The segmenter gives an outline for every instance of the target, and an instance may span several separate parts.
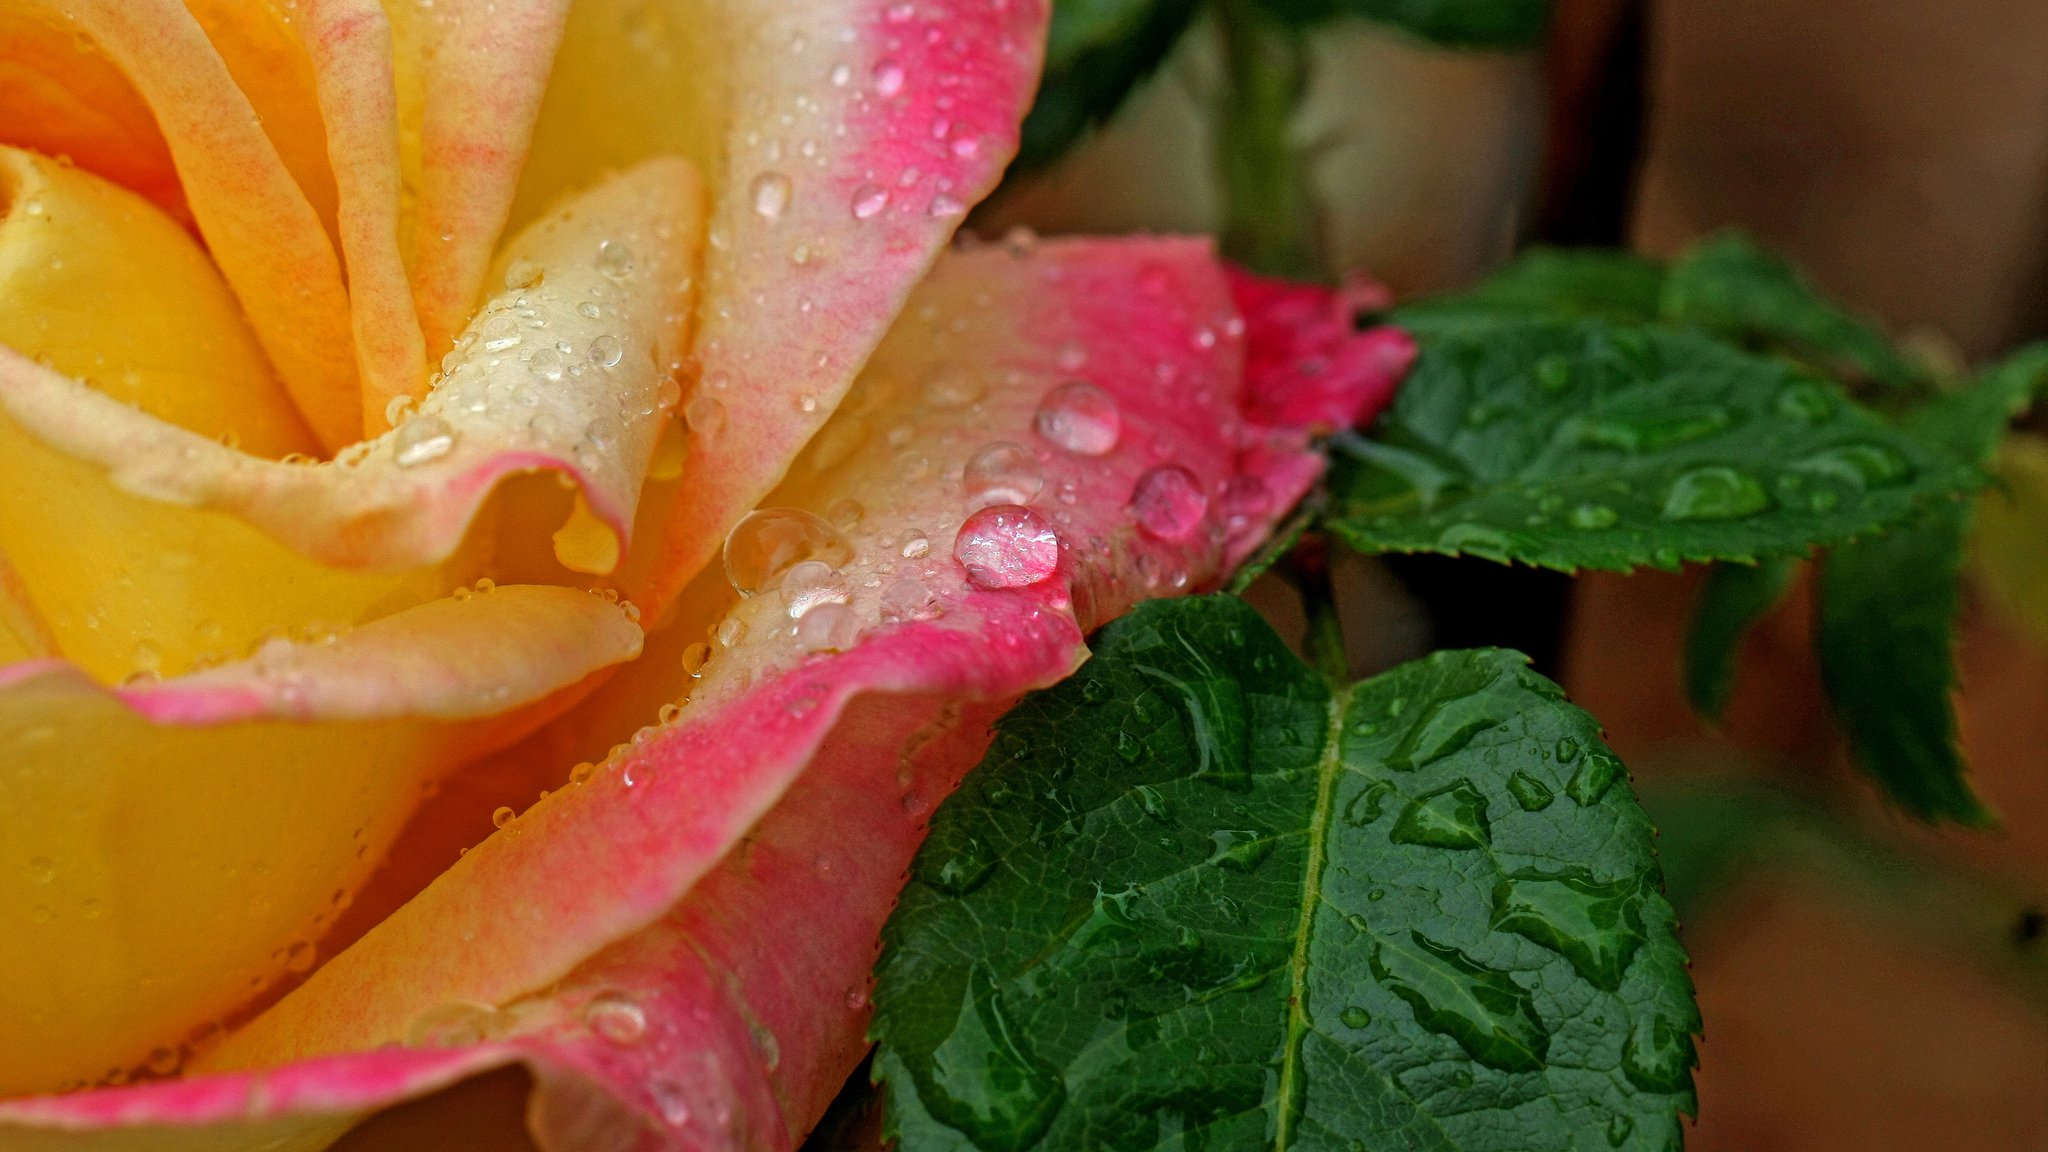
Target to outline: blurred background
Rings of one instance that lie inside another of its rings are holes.
[[[1330,279],[1363,269],[1405,298],[1461,287],[1530,244],[1623,246],[1667,256],[1707,233],[1738,226],[1928,361],[1963,369],[2048,333],[2048,3],[2032,0],[1556,0],[1157,0],[1058,0],[1063,18],[1022,160],[972,226],[991,238],[1019,225],[1045,232],[1212,231],[1235,257],[1269,269]],[[1706,1018],[1693,1150],[2048,1149],[2048,533],[2048,444],[2036,415],[2010,437],[1981,520],[2005,528],[1995,546],[1980,541],[1959,627],[1959,727],[1976,788],[2002,823],[1993,832],[1928,828],[1892,811],[1849,765],[1811,658],[1810,600],[1798,589],[1743,641],[1734,696],[1721,726],[1708,726],[1686,706],[1679,661],[1702,573],[1571,577],[1462,559],[1332,557],[1354,671],[1368,674],[1437,646],[1507,645],[1526,651],[1603,722],[1663,830],[1663,856]],[[1251,596],[1285,629],[1302,627],[1292,591],[1269,578]]]

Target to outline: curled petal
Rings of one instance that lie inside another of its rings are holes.
[[[278,639],[245,661],[157,684],[109,691],[55,660],[0,668],[0,732],[7,732],[8,802],[0,811],[0,855],[29,864],[0,872],[0,906],[13,910],[0,944],[0,1014],[10,1021],[10,1040],[0,1051],[0,1087],[13,1091],[45,1089],[176,1058],[180,1046],[279,981],[311,967],[313,940],[360,884],[425,788],[454,762],[521,735],[568,702],[556,694],[640,652],[640,630],[615,606],[585,593],[550,587],[511,587],[464,599],[435,601],[331,638]]]

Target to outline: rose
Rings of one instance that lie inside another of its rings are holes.
[[[1013,150],[1046,16],[1031,0],[706,5],[303,2],[295,8],[163,0],[21,0],[0,11],[5,190],[0,252],[0,541],[9,662],[0,668],[0,1092],[0,1133],[113,1148],[191,1135],[214,1146],[320,1146],[372,1111],[512,1062],[535,1074],[528,1124],[547,1148],[795,1143],[860,1055],[871,949],[927,810],[977,757],[1004,702],[1072,667],[1085,629],[1143,597],[1214,584],[1314,479],[1309,430],[1348,424],[1387,394],[1408,350],[1395,335],[1355,335],[1326,293],[1226,277],[1201,241],[1061,242],[934,255]]]

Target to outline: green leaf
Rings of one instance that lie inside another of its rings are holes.
[[[885,931],[873,1028],[890,1132],[904,1152],[1114,1149],[1425,1149],[1448,1152],[1679,1148],[1679,1113],[1691,1111],[1696,1011],[1652,849],[1652,830],[1592,720],[1512,652],[1442,652],[1349,688],[1334,689],[1297,660],[1250,608],[1227,596],[1148,603],[1099,634],[1093,658],[1070,680],[1028,698],[1002,721],[986,761],[938,812],[901,904]]]
[[[1549,27],[1550,0],[1260,0],[1263,6],[1295,23],[1313,23],[1341,15],[1363,18],[1391,26],[1435,44],[1452,48],[1510,50],[1533,48],[1544,43]]]
[[[1694,615],[1684,654],[1684,681],[1689,702],[1703,716],[1717,721],[1724,711],[1733,686],[1737,646],[1753,623],[1780,603],[1799,567],[1791,558],[1770,557],[1754,565],[1720,564],[1711,569]]]
[[[1046,166],[1059,158],[1082,134],[1114,113],[1131,90],[1160,66],[1200,7],[1199,0],[1055,0],[1049,32],[1044,71],[1035,101],[1023,124],[1016,170],[1025,171]]]
[[[1949,819],[1977,827],[1996,823],[1970,789],[1955,733],[1953,627],[1959,598],[1957,585],[1971,521],[1971,504],[1949,500],[1930,506],[1905,528],[1835,549],[1822,566],[1816,642],[1823,682],[1858,763],[1907,811],[1927,821]],[[1977,464],[1987,462],[2008,421],[2028,403],[2048,375],[2048,345],[2034,345],[2000,364],[1968,389],[1928,404],[1908,418],[1908,427],[1930,444]]]
[[[1659,317],[1665,270],[1653,260],[1611,249],[1538,247],[1528,250],[1474,288],[1455,294],[1428,298],[1405,305],[1396,312],[1395,321],[1422,336],[1469,326],[1489,326],[1517,318],[1569,319],[1582,317],[1647,322]]]
[[[1425,335],[1418,363],[1368,439],[1352,435],[1334,440],[1330,529],[1361,551],[1414,551],[1472,555],[1562,569],[1674,568],[1683,562],[1797,555],[1903,520],[1932,494],[1964,491],[1979,482],[1980,472],[1848,403],[1836,388],[1787,361],[1743,353],[1699,332],[1581,320],[1504,319],[1486,327],[1452,328]]]
[[[1672,265],[1663,285],[1661,312],[1671,322],[1694,325],[1758,349],[1788,352],[1832,376],[1852,381],[1867,379],[1895,388],[1913,384],[1922,374],[1896,353],[1887,338],[1874,325],[1849,315],[1829,303],[1786,262],[1762,250],[1740,234],[1728,233],[1700,242]]]

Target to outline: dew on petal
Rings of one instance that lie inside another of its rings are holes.
[[[1029,450],[1013,442],[999,441],[985,446],[975,453],[966,464],[962,481],[969,508],[998,504],[1024,504],[1036,497],[1043,485],[1043,475],[1037,460]]]
[[[1114,397],[1099,387],[1083,380],[1073,380],[1056,386],[1046,394],[1035,416],[1035,429],[1046,440],[1072,453],[1088,456],[1103,456],[1115,447],[1121,433],[1121,416]]]
[[[621,992],[604,992],[591,999],[585,1006],[582,1013],[583,1020],[592,1032],[616,1044],[627,1045],[636,1043],[642,1039],[647,1029],[647,1017],[641,1006]]]
[[[633,256],[629,246],[617,239],[609,239],[599,243],[596,264],[600,272],[613,279],[622,279],[630,275],[634,267]]]
[[[1043,581],[1053,574],[1059,563],[1059,538],[1050,525],[1030,509],[1013,504],[999,504],[976,511],[963,524],[954,543],[954,556],[975,585],[988,590],[1026,587]]]
[[[858,526],[864,517],[866,509],[859,501],[849,497],[836,501],[827,509],[826,518],[836,527],[844,531],[849,531]]]
[[[922,531],[912,529],[907,533],[900,551],[903,558],[914,559],[922,557],[930,552],[930,544],[928,538]]]
[[[776,585],[791,568],[806,560],[817,560],[836,570],[853,559],[853,550],[841,533],[825,520],[809,512],[791,508],[771,508],[754,511],[737,523],[727,536],[723,552],[725,570],[731,584],[742,596],[751,596]]]
[[[702,642],[694,642],[684,648],[681,658],[682,666],[686,674],[694,678],[700,677],[710,657],[709,645]]]
[[[1184,539],[1200,525],[1207,511],[1208,500],[1195,476],[1184,467],[1168,464],[1150,469],[1140,477],[1134,488],[1131,503],[1132,512],[1140,527],[1153,536],[1168,541]]]
[[[735,616],[728,616],[717,625],[712,635],[720,646],[729,649],[736,647],[745,637],[747,630],[746,622]]]
[[[850,201],[850,208],[853,216],[857,219],[865,220],[874,217],[885,209],[889,200],[888,190],[873,184],[864,184],[855,189]]]
[[[835,567],[821,560],[805,560],[790,567],[781,580],[781,586],[789,615],[794,619],[801,619],[822,605],[844,603],[852,593],[849,582]]]
[[[882,592],[880,604],[883,619],[892,622],[930,619],[940,614],[940,607],[936,596],[923,582],[915,578],[905,577],[892,583]]]
[[[435,415],[413,416],[399,426],[392,436],[393,461],[400,467],[411,467],[426,463],[446,455],[453,449],[457,433],[448,422]]]
[[[701,435],[714,435],[724,427],[726,416],[725,406],[717,398],[700,392],[693,395],[684,407],[683,416],[688,427]]]
[[[807,612],[796,626],[796,639],[799,646],[809,652],[837,651],[851,648],[859,636],[860,622],[858,615],[853,609],[842,603],[824,603]]]
[[[750,190],[751,203],[755,212],[764,219],[775,220],[782,216],[790,203],[793,187],[789,177],[779,172],[770,171],[761,173],[753,181]]]
[[[925,402],[937,408],[961,408],[973,403],[982,397],[984,389],[981,379],[971,372],[949,364],[941,364],[932,369],[922,380],[920,390]]]
[[[507,266],[504,278],[505,287],[510,290],[515,290],[533,287],[543,279],[543,270],[542,266],[530,260],[519,258],[511,261]]]
[[[601,367],[615,367],[620,361],[623,354],[623,345],[618,337],[610,334],[602,334],[593,338],[587,349],[587,357],[593,363]]]

